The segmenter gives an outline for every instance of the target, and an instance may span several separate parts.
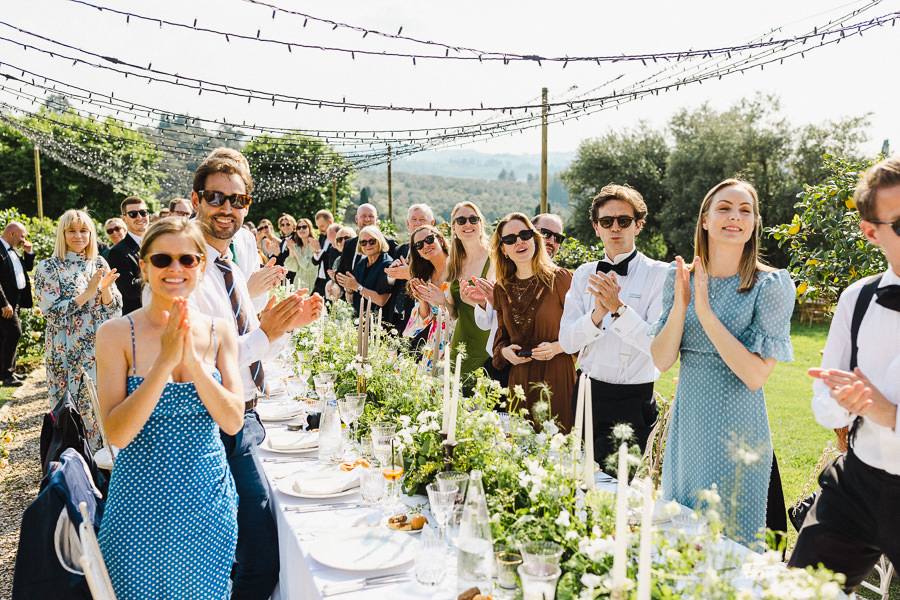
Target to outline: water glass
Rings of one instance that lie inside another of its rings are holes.
[[[439,539],[446,540],[446,529],[450,516],[454,509],[459,486],[447,484],[440,486],[435,483],[430,483],[426,487],[431,512],[437,521],[438,529]]]
[[[561,568],[545,564],[534,566],[530,566],[524,563],[516,568],[522,585],[523,600],[542,600],[551,599],[556,597],[556,589],[558,581],[561,575]]]
[[[384,495],[385,481],[379,466],[372,466],[368,467],[358,467],[361,469],[360,476],[360,491],[363,501],[369,504],[375,504],[381,501]]]
[[[522,555],[508,550],[500,552],[496,555],[498,580],[500,586],[505,589],[514,589],[518,586],[517,575],[517,569],[523,562]]]
[[[461,517],[466,492],[469,479],[469,474],[459,471],[447,471],[436,474],[436,481],[439,487],[454,486],[458,488],[456,500],[456,506],[451,515],[450,523],[457,526]]]
[[[430,587],[436,586],[443,580],[446,570],[446,545],[444,541],[434,538],[420,538],[419,547],[415,557],[415,573],[416,579],[420,584]]]
[[[383,463],[390,459],[391,441],[396,433],[396,424],[388,422],[379,422],[372,425],[370,433],[374,452],[377,459]]]
[[[555,542],[549,541],[529,541],[521,545],[523,564],[527,567],[533,567],[537,568],[544,567],[558,567],[563,551],[562,546]]]

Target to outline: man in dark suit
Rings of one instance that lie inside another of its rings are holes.
[[[0,236],[0,314],[0,370],[0,380],[4,386],[15,387],[22,386],[22,380],[15,373],[15,367],[18,343],[22,334],[18,314],[18,308],[31,308],[33,304],[28,271],[33,270],[35,254],[32,250],[32,243],[26,240],[27,230],[23,224],[11,221]],[[19,254],[18,249],[21,245],[24,254]]]
[[[108,262],[111,268],[115,268],[120,275],[116,284],[123,297],[123,303],[122,314],[127,314],[141,307],[141,286],[139,262],[139,250],[142,238],[149,225],[149,211],[144,201],[140,197],[132,196],[125,199],[121,204],[122,218],[126,225],[128,232],[123,239],[110,249],[108,255]]]

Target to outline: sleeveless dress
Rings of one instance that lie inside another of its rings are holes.
[[[99,535],[99,543],[118,599],[227,599],[230,588],[230,576],[237,540],[237,495],[217,425],[201,402],[193,382],[168,382],[152,414],[138,435],[117,456],[109,487],[109,494]],[[145,379],[131,374],[127,381],[128,395],[136,390]],[[221,376],[216,369],[212,375],[221,382]],[[134,330],[132,321],[132,343],[134,355]]]
[[[451,362],[455,369],[456,356],[460,343],[465,345],[465,354],[461,364],[461,382],[465,390],[471,390],[474,386],[474,372],[481,368],[489,357],[486,347],[491,332],[479,328],[475,320],[474,307],[464,302],[461,297],[459,280],[450,282],[450,291],[457,313],[457,318],[451,342]],[[490,259],[486,261],[480,277],[485,278],[490,267]]]
[[[723,503],[726,534],[744,545],[755,540],[758,530],[765,526],[768,490],[773,458],[773,449],[763,389],[751,391],[726,364],[705,333],[695,312],[693,296],[694,280],[691,276],[692,298],[687,308],[680,350],[680,369],[665,450],[661,486],[663,499],[674,499],[691,509],[699,506],[698,492],[716,486]],[[740,275],[727,278],[710,278],[710,304],[718,319],[750,352],[780,361],[793,361],[793,351],[790,338],[790,321],[795,299],[795,287],[786,270],[758,273],[756,285],[748,292],[738,293]],[[662,317],[649,331],[654,336],[662,329],[673,306],[675,270],[673,265],[668,272],[664,287]]]

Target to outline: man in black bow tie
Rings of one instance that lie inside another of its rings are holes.
[[[861,217],[860,227],[869,242],[881,248],[890,266],[880,275],[856,282],[842,293],[829,330],[820,368],[809,369],[809,374],[814,377],[812,408],[818,422],[826,428],[850,427],[847,453],[826,468],[820,476],[822,491],[806,517],[790,560],[790,566],[801,567],[823,563],[828,569],[846,574],[845,590],[849,593],[857,587],[884,553],[894,565],[900,565],[900,526],[896,505],[900,492],[900,441],[897,406],[900,399],[900,300],[900,158],[890,158],[869,169],[856,189],[855,202]]]
[[[558,338],[564,352],[578,355],[579,368],[590,377],[593,402],[594,453],[598,463],[604,468],[606,457],[616,451],[611,429],[618,423],[628,423],[633,428],[636,441],[643,450],[657,417],[657,410],[653,397],[653,385],[660,375],[652,361],[647,330],[660,316],[662,309],[662,289],[669,265],[649,258],[635,249],[635,238],[640,232],[648,211],[641,194],[629,186],[609,184],[592,201],[591,218],[595,232],[604,244],[605,257],[600,261],[587,263],[576,269],[566,299]]]

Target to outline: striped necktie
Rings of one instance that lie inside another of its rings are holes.
[[[222,273],[225,282],[226,288],[233,311],[239,335],[246,335],[249,331],[249,325],[243,305],[235,284],[232,264],[226,259],[221,257],[215,260],[216,265]],[[259,391],[263,394],[267,394],[267,386],[265,380],[261,361],[256,361],[249,366],[252,377],[255,384]]]

